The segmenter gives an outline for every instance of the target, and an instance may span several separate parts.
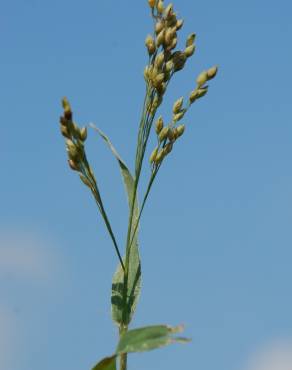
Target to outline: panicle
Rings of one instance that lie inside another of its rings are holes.
[[[178,43],[178,33],[182,28],[184,24],[183,19],[178,19],[172,3],[164,4],[164,0],[147,0],[151,10],[154,22],[154,29],[153,36],[149,34],[146,38],[145,43],[149,56],[149,63],[144,70],[144,77],[147,84],[148,94],[148,98],[146,108],[153,122],[155,114],[163,99],[164,94],[173,75],[184,68],[187,60],[196,52],[196,33],[189,34],[185,42],[185,48],[182,50],[176,50]],[[218,69],[216,65],[198,74],[196,81],[196,86],[189,95],[187,103],[184,106],[184,99],[181,97],[175,101],[172,107],[172,119],[169,125],[165,125],[161,115],[156,121],[154,126],[157,137],[158,143],[150,155],[150,162],[153,168],[160,166],[163,160],[172,150],[176,140],[184,134],[185,128],[184,124],[177,125],[182,119],[192,104],[206,94],[208,90],[207,82],[215,77]],[[69,131],[61,128],[63,136],[67,137]]]

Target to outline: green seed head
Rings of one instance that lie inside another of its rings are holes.
[[[189,35],[186,41],[186,47],[193,45],[196,37],[196,35],[197,34],[193,33]]]
[[[161,20],[159,20],[155,25],[155,31],[157,35],[164,29],[164,22]]]
[[[67,120],[71,121],[72,119],[72,113],[70,105],[68,100],[65,96],[62,100],[62,104],[64,111],[64,118]]]
[[[208,90],[208,87],[203,87],[205,88],[199,88],[197,91],[197,98],[200,98],[204,96],[204,94],[205,96]]]
[[[164,52],[162,52],[158,54],[155,59],[155,66],[159,69],[161,68],[164,62]]]
[[[71,136],[70,135],[68,128],[65,126],[61,125],[60,128],[62,135],[66,138],[70,139]]]
[[[75,171],[79,171],[79,167],[77,163],[75,163],[71,158],[70,160],[69,158],[68,163],[71,169]]]
[[[165,147],[163,148],[164,154],[165,156],[169,154],[172,150],[173,146],[173,143],[167,143]]]
[[[195,102],[195,101],[198,97],[198,90],[196,89],[194,90],[190,93],[189,100],[191,104]]]
[[[193,44],[187,47],[186,48],[184,52],[187,58],[191,57],[194,54],[195,50],[195,45]]]
[[[84,127],[80,130],[80,140],[84,142],[85,140],[86,142],[87,136],[87,129],[88,128]]]
[[[165,73],[159,73],[155,78],[153,81],[153,86],[157,88],[158,87],[159,87],[164,80],[165,75],[163,74]]]
[[[168,139],[170,142],[174,141],[175,137],[174,129],[170,128],[168,134]]]
[[[165,155],[165,151],[164,153],[163,149],[159,149],[161,150],[157,153],[155,160],[155,164],[157,164],[161,163]]]
[[[173,116],[173,122],[176,122],[182,119],[185,113],[185,110],[181,111]]]
[[[216,75],[218,70],[218,67],[216,66],[214,66],[209,69],[207,71],[208,80],[209,80],[213,79]]]
[[[145,44],[146,45],[149,55],[155,54],[154,53],[156,50],[156,48],[154,40],[152,36],[150,35],[149,35],[146,37]]]
[[[181,29],[183,25],[184,21],[181,19],[179,20],[177,20],[176,27],[176,29],[177,31]]]
[[[185,130],[185,125],[182,124],[178,126],[177,129],[177,133],[178,137],[182,136]]]
[[[159,0],[156,6],[157,6],[157,11],[162,14],[164,10],[164,5],[162,0]]]
[[[182,69],[183,69],[184,66],[187,58],[185,54],[183,52],[179,51],[176,52],[172,54],[172,60],[174,64],[174,71],[176,72]]]
[[[159,47],[164,43],[165,39],[165,29],[162,29],[157,36],[156,41],[157,47]]]
[[[161,142],[167,138],[168,137],[169,127],[167,126],[165,127],[160,131],[159,136],[159,141]]]
[[[169,47],[169,50],[171,50],[175,49],[177,45],[177,40],[178,42],[177,37],[173,38],[173,39]]]
[[[166,64],[166,65],[165,67],[167,72],[171,72],[173,70],[174,66],[174,64],[172,60],[169,60]]]
[[[174,103],[173,108],[173,113],[175,114],[179,113],[182,107],[183,103],[183,97],[180,98]]]
[[[200,73],[196,80],[198,86],[200,87],[204,85],[207,81],[208,80],[208,76],[207,71],[204,71]]]
[[[150,156],[150,163],[151,163],[155,162],[158,152],[158,147],[156,147],[152,152]]]
[[[176,34],[176,27],[170,27],[172,28],[168,28],[165,33],[165,42],[166,46],[170,46]]]

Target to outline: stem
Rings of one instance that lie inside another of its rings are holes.
[[[112,241],[119,260],[122,267],[125,272],[125,267],[117,244],[115,236],[112,229],[111,225],[104,207],[103,204],[100,194],[97,183],[94,177],[90,172],[89,167],[89,165],[85,154],[84,157],[84,164],[82,173],[88,180],[91,185],[91,190],[101,214],[106,226]]]
[[[120,370],[127,370],[127,353],[120,355]]]
[[[144,207],[148,197],[150,191],[155,178],[157,174],[158,170],[156,170],[156,171],[152,173],[147,187],[146,193],[145,193],[141,208],[139,214],[138,219],[135,225],[132,238],[129,245],[129,247],[130,249],[133,242],[135,234],[137,230]]]
[[[127,353],[123,354],[121,354],[120,357],[120,370],[127,370]],[[122,335],[127,332],[128,328],[126,327],[121,326],[119,330],[119,337],[121,338]]]
[[[109,221],[104,209],[102,201],[100,204],[101,210],[102,215],[108,231],[112,240],[116,252],[121,265],[124,271],[125,271],[125,267],[119,249],[114,235]]]
[[[146,92],[144,100],[143,109],[139,129],[137,146],[136,153],[136,159],[134,187],[133,195],[132,197],[130,210],[128,228],[126,246],[125,274],[125,287],[127,282],[128,274],[130,252],[128,246],[130,241],[131,235],[133,218],[136,199],[137,197],[137,190],[141,172],[144,155],[145,151],[144,152],[143,134],[144,127],[148,117],[148,114],[146,114],[147,107],[150,96],[149,86],[147,84]]]

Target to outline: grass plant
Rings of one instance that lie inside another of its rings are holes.
[[[196,37],[194,33],[189,35],[182,50],[177,49],[178,39],[178,34],[184,23],[182,19],[178,19],[172,3],[166,6],[162,0],[147,0],[154,25],[153,32],[146,37],[145,44],[148,56],[148,61],[144,70],[145,88],[145,95],[138,130],[136,151],[133,175],[107,136],[97,127],[90,125],[105,142],[117,160],[125,187],[129,206],[129,213],[127,235],[123,253],[116,238],[94,173],[87,158],[86,151],[87,127],[79,127],[73,118],[72,109],[66,97],[62,99],[63,113],[60,119],[60,128],[65,140],[69,166],[80,178],[92,194],[112,242],[119,264],[112,281],[111,307],[113,321],[118,326],[119,340],[115,352],[97,363],[92,370],[116,370],[118,365],[120,370],[127,370],[128,353],[147,351],[167,345],[174,342],[188,342],[186,338],[178,337],[176,334],[182,331],[182,326],[172,327],[164,325],[157,325],[133,329],[128,329],[138,302],[141,290],[141,264],[139,252],[138,234],[141,217],[152,187],[159,171],[165,161],[171,159],[170,154],[175,152],[176,143],[185,135],[185,119],[190,108],[208,92],[208,82],[217,75],[217,66],[212,67],[200,73],[196,79],[196,83],[187,97],[179,97],[173,104],[170,122],[166,122],[162,116],[157,116],[157,112],[162,104],[169,85],[177,73],[181,72],[196,50]],[[150,135],[156,135],[156,145],[153,149],[144,172],[145,155]],[[148,176],[148,183],[140,205],[138,201],[139,183],[142,175]]]

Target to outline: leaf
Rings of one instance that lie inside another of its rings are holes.
[[[111,299],[112,307],[112,318],[118,325],[122,324],[127,326],[130,322],[135,311],[140,294],[141,286],[141,267],[138,244],[138,227],[133,238],[133,233],[130,238],[133,239],[131,248],[127,289],[124,286],[124,273],[122,267],[119,265],[114,275],[112,285],[112,295]],[[97,131],[109,147],[118,162],[128,198],[129,210],[131,207],[134,190],[134,180],[129,169],[116,150],[106,135],[102,131],[92,124],[91,125],[92,128]],[[135,228],[138,221],[139,213],[138,201],[136,199],[134,208],[132,224],[132,231]]]
[[[173,335],[183,330],[182,326],[175,327],[171,327],[164,325],[157,325],[153,326],[144,327],[137,329],[131,330],[125,333],[121,338],[118,345],[116,352],[118,354],[133,352],[140,352],[147,351],[162,347],[170,344],[176,342],[180,342],[184,343],[189,341],[187,338],[173,337]]]
[[[171,327],[164,325],[157,325],[155,326],[149,326],[131,330],[127,332],[120,338],[115,354],[110,357],[107,357],[100,361],[92,370],[116,370],[116,357],[126,353],[150,351],[151,350],[162,347],[175,342],[185,343],[189,341],[189,339],[178,337],[174,337],[173,335],[182,331],[184,327],[180,326],[175,327]]]
[[[92,368],[92,370],[116,370],[116,355],[115,355],[111,357],[107,357],[100,361],[97,365]]]

